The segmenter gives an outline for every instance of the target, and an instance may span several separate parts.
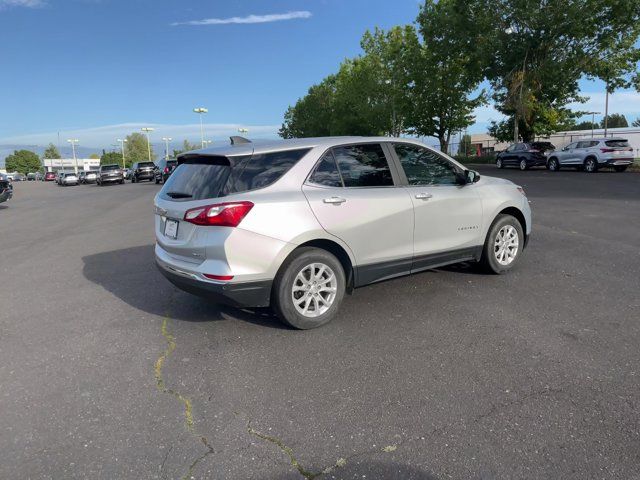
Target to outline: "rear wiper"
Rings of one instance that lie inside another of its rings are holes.
[[[167,195],[172,198],[176,199],[181,198],[190,198],[193,196],[189,194],[182,192],[166,192],[166,196]]]

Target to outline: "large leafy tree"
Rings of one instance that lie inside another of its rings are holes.
[[[149,157],[148,154],[147,137],[141,133],[135,132],[126,137],[127,142],[125,144],[125,157],[128,163],[133,164],[131,163],[142,161],[148,161]],[[153,161],[157,158],[151,146],[151,160]]]
[[[100,158],[100,165],[107,165],[116,164],[122,167],[122,156],[121,152],[113,152],[115,151],[108,152],[104,151]],[[131,161],[127,161],[125,166],[130,167],[132,163]]]
[[[622,114],[618,114],[614,113],[607,116],[607,118],[602,120],[600,126],[602,128],[604,128],[606,123],[607,128],[625,128],[629,126],[626,117]]]
[[[28,150],[16,150],[14,153],[6,157],[5,162],[5,167],[8,172],[18,172],[24,174],[40,171],[42,170],[42,165],[40,159],[36,153]]]
[[[50,143],[45,150],[43,154],[43,158],[46,159],[59,159],[62,157],[61,156],[56,146],[52,143]]]
[[[325,136],[331,135],[331,126],[333,115],[333,105],[335,98],[335,76],[333,75],[323,80],[320,84],[312,86],[306,95],[297,101],[295,105],[288,108],[284,116],[284,122],[279,131],[279,135],[286,138]]]
[[[485,93],[477,88],[482,79],[482,45],[483,39],[479,31],[480,26],[468,21],[464,2],[441,0],[426,0],[420,11],[417,21],[423,40],[423,46],[414,55],[412,78],[415,84],[411,94],[412,115],[411,122],[413,132],[421,136],[433,136],[439,139],[441,151],[447,151],[451,137],[455,132],[463,130],[474,122],[473,110],[486,101]]]
[[[202,148],[201,145],[197,144],[193,144],[189,142],[186,138],[183,142],[182,149],[173,149],[173,158],[177,157],[179,154],[190,151],[197,150]]]
[[[570,125],[581,112],[572,112],[567,106],[571,103],[585,100],[579,94],[578,81],[582,78],[598,78],[607,82],[609,90],[640,84],[637,78],[637,64],[640,59],[640,51],[635,44],[640,33],[640,2],[636,0],[540,0],[524,1],[502,0],[449,0],[458,6],[469,21],[480,27],[480,44],[486,60],[485,76],[491,83],[496,108],[510,118],[505,122],[495,124],[490,131],[503,140],[509,135],[513,138],[515,125],[522,140],[531,140],[536,135],[545,135]]]
[[[601,128],[600,127],[598,123],[592,123],[592,121],[584,121],[579,123],[572,127],[571,128],[571,129],[580,131],[583,130],[589,130]]]

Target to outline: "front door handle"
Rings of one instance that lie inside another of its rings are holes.
[[[419,193],[415,195],[415,198],[418,199],[427,200],[433,197],[434,196],[430,193]]]
[[[339,197],[332,197],[328,198],[325,198],[323,201],[324,203],[329,204],[333,204],[338,205],[346,202],[346,199]]]

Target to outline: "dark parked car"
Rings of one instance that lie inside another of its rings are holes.
[[[56,181],[56,174],[53,172],[46,172],[44,176],[44,180],[45,182],[52,181]]]
[[[12,197],[13,193],[13,188],[10,180],[4,174],[0,174],[0,203],[4,202],[8,200]]]
[[[157,167],[155,171],[155,184],[164,183],[170,177],[174,170],[177,166],[177,160],[173,159],[163,159],[158,162]]]
[[[155,178],[155,171],[156,167],[155,163],[151,162],[137,162],[132,165],[131,172],[131,182],[136,183],[145,180],[153,181]]]
[[[530,142],[528,143],[517,143],[510,146],[504,151],[499,153],[496,158],[496,164],[498,168],[503,168],[509,166],[517,166],[523,171],[535,166],[547,166],[548,153],[555,151],[555,146],[549,142]]]
[[[112,183],[116,182],[122,184],[124,183],[124,177],[123,172],[119,165],[115,164],[109,165],[102,165],[98,171],[96,181],[97,185],[101,186],[108,183]]]

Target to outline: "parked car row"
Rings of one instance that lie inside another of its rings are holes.
[[[571,143],[558,151],[550,142],[539,142],[517,143],[510,146],[504,151],[499,153],[496,158],[496,167],[501,168],[515,165],[523,171],[536,166],[543,166],[552,171],[558,171],[562,168],[573,168],[595,174],[600,168],[612,168],[617,172],[624,172],[634,161],[633,149],[627,139],[619,137],[609,137],[605,138],[597,138],[585,139]]]
[[[95,183],[99,186],[115,183],[123,184],[127,180],[131,180],[132,183],[138,183],[145,180],[153,181],[157,184],[166,182],[177,166],[177,161],[173,159],[161,159],[157,164],[153,162],[137,162],[133,164],[131,168],[123,168],[118,164],[103,165],[96,171],[81,171],[76,176],[75,172],[47,172],[41,176],[41,180],[46,182],[50,181],[54,181],[61,186],[66,186],[82,184],[91,184]]]

